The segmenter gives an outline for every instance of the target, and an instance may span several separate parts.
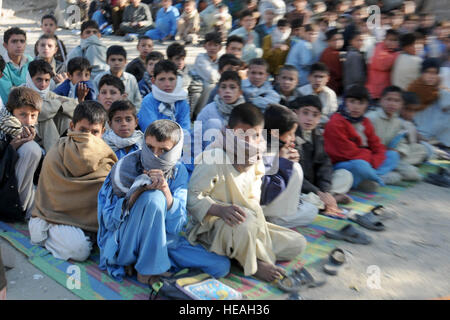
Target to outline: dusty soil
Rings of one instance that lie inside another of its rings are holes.
[[[327,276],[320,269],[312,270],[314,274],[327,279],[327,284],[320,288],[304,290],[301,294],[304,299],[427,299],[450,296],[450,192],[446,189],[424,183],[420,183],[401,195],[396,203],[390,205],[398,214],[398,218],[386,221],[387,230],[383,232],[373,232],[364,230],[373,237],[373,243],[367,246],[351,244],[343,242],[338,245],[347,252],[348,262],[340,269],[338,276]],[[8,289],[8,299],[79,299],[74,294],[45,275],[29,263],[21,253],[14,249],[16,260],[16,267],[7,271]],[[18,26],[26,30],[28,38],[27,53],[32,55],[34,44],[40,33],[40,26],[33,20],[12,16],[1,18],[0,25],[0,34],[11,26]],[[112,36],[103,39],[107,45],[122,44],[128,51],[130,60],[137,56],[136,43],[123,42],[121,38]],[[79,43],[79,36],[69,30],[60,30],[56,33],[64,42],[69,51]],[[368,270],[368,266],[377,266],[380,274],[379,286],[374,282],[368,287],[368,280],[373,279]],[[193,63],[196,55],[203,50],[198,47],[188,47],[187,64]],[[165,52],[165,46],[155,43],[155,50]],[[4,240],[0,238],[0,245],[12,247]]]

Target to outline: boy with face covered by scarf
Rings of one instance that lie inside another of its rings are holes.
[[[173,271],[188,267],[196,267],[216,277],[224,277],[229,271],[230,263],[226,257],[208,252],[200,245],[192,246],[180,234],[187,220],[186,207],[188,176],[186,168],[180,161],[183,143],[183,132],[178,124],[170,120],[156,120],[145,130],[145,142],[141,150],[129,154],[120,160],[108,176],[98,195],[98,218],[99,222],[98,243],[100,250],[100,268],[108,271],[110,275],[119,280],[125,275],[125,268],[132,267],[137,271],[138,280],[144,283],[155,280],[155,277],[168,271]]]
[[[188,240],[193,244],[203,244],[209,251],[236,259],[243,268],[246,276],[253,275],[265,281],[272,281],[285,275],[284,269],[275,265],[276,260],[291,260],[304,250],[306,242],[303,236],[294,231],[266,222],[260,202],[262,177],[265,173],[262,155],[265,149],[265,140],[261,137],[264,124],[264,117],[257,107],[249,103],[245,103],[234,108],[230,115],[227,128],[222,134],[216,136],[214,141],[196,160],[196,165],[189,183],[187,208],[191,218],[187,228]]]

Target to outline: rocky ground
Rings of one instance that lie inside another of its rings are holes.
[[[327,284],[320,288],[304,290],[301,294],[304,299],[427,299],[450,296],[450,208],[450,192],[446,189],[424,183],[420,183],[401,195],[396,203],[390,207],[398,213],[398,218],[386,221],[387,231],[378,232],[365,231],[373,237],[373,244],[367,246],[351,244],[343,242],[338,245],[347,252],[348,261],[340,270],[338,276],[327,276],[319,269],[311,270],[318,277],[326,278]],[[11,246],[4,240],[0,238],[0,245],[11,248],[16,260],[16,267],[7,271],[8,289],[8,299],[79,299],[78,297],[45,275],[28,262],[25,256]],[[35,20],[6,15],[0,21],[0,34],[11,26],[18,26],[26,30],[28,39],[27,53],[32,55],[34,44],[40,34],[40,27]],[[118,36],[104,37],[105,45],[121,44],[128,50],[130,60],[137,56],[136,43],[123,42]],[[79,35],[69,30],[60,30],[56,33],[64,42],[69,51],[79,43]],[[187,64],[193,63],[196,55],[203,50],[198,47],[188,47]],[[155,44],[155,50],[165,52],[166,45]],[[379,284],[373,274],[374,268],[379,271]]]

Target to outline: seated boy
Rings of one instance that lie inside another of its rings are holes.
[[[215,142],[196,159],[196,165],[189,182],[187,208],[191,216],[187,228],[186,233],[191,244],[201,244],[210,251],[237,260],[242,267],[246,276],[252,275],[269,282],[281,277],[285,274],[284,269],[275,265],[277,260],[291,260],[305,249],[306,241],[302,235],[294,231],[266,222],[260,202],[262,176],[264,175],[264,166],[261,158],[265,148],[265,141],[261,138],[264,125],[263,113],[256,107],[247,103],[233,109],[228,122],[226,137],[218,136]],[[237,143],[237,152],[233,149]]]
[[[264,115],[265,121],[265,127],[268,131],[268,148],[270,148],[264,158],[267,174],[262,178],[261,203],[266,219],[275,224],[288,228],[308,225],[315,219],[318,213],[318,209],[313,204],[304,201],[300,199],[304,176],[303,171],[299,163],[300,157],[298,152],[295,148],[296,131],[298,126],[296,114],[285,106],[277,105],[270,105],[267,109]]]
[[[92,81],[90,81],[92,68],[89,62],[86,58],[78,57],[69,60],[67,67],[67,79],[54,89],[53,92],[61,96],[72,98],[84,98],[84,100],[94,100],[96,95],[96,90],[94,85]]]
[[[137,83],[143,78],[146,69],[145,63],[147,55],[153,51],[153,40],[144,35],[139,37],[137,47],[138,53],[139,51],[139,56],[127,64],[125,71],[135,76]]]
[[[244,39],[245,44],[243,49],[242,60],[247,63],[251,60],[257,58],[261,58],[263,54],[263,51],[260,46],[260,41],[259,36],[254,30],[256,24],[256,20],[255,16],[253,12],[249,10],[246,10],[242,12],[239,22],[240,22],[241,28],[236,29],[229,34],[229,36],[238,36]]]
[[[242,59],[243,49],[244,45],[244,41],[242,37],[235,35],[231,36],[230,35],[227,39],[225,51],[226,54],[231,54],[235,55],[238,59]]]
[[[196,0],[189,0],[185,2],[183,12],[179,18],[177,24],[177,34],[175,40],[179,40],[184,41],[186,45],[191,43],[195,45],[198,43],[198,34],[200,30],[200,16],[196,8]]]
[[[381,143],[380,138],[376,135],[375,130],[370,120],[364,116],[369,104],[370,97],[366,88],[358,85],[354,85],[347,90],[344,97],[344,103],[339,111],[332,115],[325,127],[324,136],[324,142],[325,150],[334,165],[334,169],[345,169],[351,172],[353,176],[353,183],[352,188],[356,188],[364,192],[375,192],[378,186],[388,184],[392,176],[392,171],[397,167],[399,160],[399,155],[396,151],[386,150],[385,146]]]
[[[280,95],[280,104],[286,106],[293,101],[298,97],[302,96],[302,93],[300,92],[300,88],[298,88],[298,72],[296,68],[291,65],[286,64],[281,67],[277,76],[276,77],[276,81],[274,86],[274,90]]]
[[[106,112],[98,102],[92,101],[84,101],[76,107],[68,135],[60,139],[57,145],[50,150],[44,159],[37,189],[35,205],[29,224],[31,243],[43,246],[52,253],[55,258],[66,260],[84,261],[89,257],[92,246],[92,238],[98,229],[97,212],[97,195],[104,181],[117,159],[113,151],[101,138],[105,128]]]
[[[142,132],[137,129],[138,124],[136,107],[132,103],[127,100],[120,100],[113,102],[108,111],[108,122],[110,129],[106,130],[102,137],[102,138],[111,148],[115,153],[119,160],[129,153],[142,149],[142,146],[144,142],[144,137]]]
[[[364,45],[364,35],[361,31],[355,30],[349,37],[349,45],[347,48],[347,52],[342,66],[343,76],[343,88],[344,90],[352,85],[356,84],[360,85],[364,85],[366,81],[366,69],[367,69],[366,65],[365,54],[362,50]]]
[[[33,183],[33,178],[42,156],[42,150],[34,140],[36,133],[34,126],[37,123],[38,115],[42,108],[42,99],[37,92],[25,87],[19,87],[13,89],[10,94],[6,106],[0,109],[0,176],[1,180],[0,189],[0,201],[2,205],[0,220],[7,221],[17,221],[27,219],[31,216],[31,211],[34,206],[34,199],[35,191]]]
[[[195,117],[201,110],[205,106],[210,93],[214,88],[220,77],[218,70],[218,54],[222,47],[222,40],[220,34],[216,32],[205,34],[204,47],[207,53],[201,53],[197,55],[194,65],[191,71],[193,81],[198,81],[202,83],[202,89],[194,93],[191,102],[191,119],[195,119]]]
[[[274,75],[278,74],[279,68],[284,65],[290,48],[290,42],[289,37],[291,33],[291,29],[289,23],[286,19],[280,19],[277,23],[276,28],[269,34],[265,36],[262,40],[263,55],[262,57],[268,62],[269,66],[269,70],[270,74]]]
[[[91,76],[94,80],[96,76],[102,72],[107,70],[108,66],[106,62],[106,52],[107,48],[101,41],[101,34],[98,26],[96,22],[91,20],[89,20],[82,23],[81,28],[81,40],[80,45],[74,48],[69,54],[66,61],[69,61],[73,58],[78,57],[82,57],[87,59],[90,63],[92,67],[92,72]]]
[[[278,104],[280,101],[280,96],[273,88],[270,82],[267,80],[269,75],[268,70],[268,64],[263,58],[257,58],[250,61],[248,69],[248,79],[242,80],[242,88],[246,101],[251,103],[258,107],[262,112],[266,109],[269,104]]]
[[[310,72],[308,78],[309,84],[300,87],[300,92],[304,95],[314,95],[318,96],[322,103],[323,108],[322,111],[322,123],[325,123],[329,118],[338,108],[337,97],[335,92],[327,86],[330,77],[328,67],[324,64],[320,62],[311,65]]]
[[[41,19],[41,28],[44,34],[50,36],[54,36],[56,40],[58,49],[55,55],[55,59],[61,63],[66,64],[67,51],[65,46],[63,42],[57,37],[55,33],[58,27],[57,24],[57,20],[54,15],[46,14]],[[39,55],[38,54],[38,43],[36,42],[34,50],[35,56]]]
[[[58,95],[50,90],[50,83],[53,76],[54,75],[50,64],[43,60],[35,60],[30,63],[28,68],[29,76],[25,86],[38,92],[43,100],[42,108],[38,118],[38,123],[36,124],[37,136],[39,137],[38,142],[48,152],[58,141],[61,135],[68,129],[75,109],[78,103],[84,102],[84,97],[79,95],[78,100],[71,98]]]
[[[231,54],[223,54],[219,59],[218,63],[219,65],[219,73],[221,76],[223,72],[228,71],[233,71],[238,72],[238,74],[241,78],[243,62]],[[218,92],[219,84],[217,84],[213,90],[211,92],[208,99],[207,104],[209,104],[214,101],[214,99]]]
[[[342,81],[343,73],[342,66],[341,51],[344,45],[344,38],[342,32],[336,28],[332,28],[326,32],[326,37],[328,45],[326,49],[322,53],[319,60],[326,65],[329,71],[329,76],[328,87],[334,91],[338,95],[342,95]]]
[[[152,79],[152,92],[147,95],[143,100],[141,109],[138,113],[138,119],[139,127],[144,131],[153,121],[161,119],[169,119],[178,123],[185,130],[190,131],[190,118],[189,105],[187,101],[187,92],[177,85],[177,67],[172,61],[164,60],[157,63],[154,68],[154,75]]]
[[[402,90],[406,90],[411,83],[420,77],[421,66],[422,62],[422,58],[418,56],[419,52],[416,52],[417,48],[417,36],[413,33],[408,33],[400,36],[400,47],[402,51],[395,61],[393,67],[391,75],[391,83],[395,86],[399,86]]]
[[[125,9],[123,13],[122,20],[120,24],[120,31],[125,34],[129,35],[130,34],[143,34],[147,31],[151,29],[153,25],[153,19],[150,10],[149,6],[145,3],[141,3],[141,0],[131,0],[129,5]],[[125,38],[127,39],[134,40],[134,38]]]
[[[403,127],[403,122],[399,115],[404,103],[403,98],[403,92],[401,88],[396,86],[389,86],[384,89],[381,95],[380,104],[380,108],[370,112],[366,115],[374,127],[375,132],[387,149],[398,152],[400,156],[400,162],[392,175],[393,181],[390,182],[393,184],[401,180],[412,181],[417,181],[422,179],[418,169],[412,165],[403,161],[403,157],[408,157],[409,148],[407,142],[404,138],[405,134]]]
[[[223,277],[229,273],[230,263],[226,257],[207,252],[200,244],[194,247],[179,233],[183,230],[187,219],[186,206],[188,175],[185,167],[180,161],[183,143],[183,131],[177,123],[169,120],[156,120],[145,130],[145,142],[141,151],[134,152],[121,159],[104,182],[98,196],[98,215],[99,223],[98,244],[100,248],[100,267],[116,279],[121,280],[125,274],[125,268],[131,266],[137,271],[137,280],[146,284],[155,280],[155,277],[168,271],[177,271],[182,268],[195,267],[216,277]]]
[[[334,171],[331,161],[324,148],[324,140],[321,132],[318,127],[321,119],[322,105],[320,99],[316,96],[310,95],[297,98],[288,105],[296,114],[299,126],[296,132],[296,148],[300,155],[300,163],[303,170],[304,178],[302,188],[302,193],[306,194],[313,193],[318,196],[323,203],[327,212],[332,212],[337,210],[337,203],[348,203],[352,200],[345,194],[352,188],[353,178],[350,172],[342,169]]]
[[[125,89],[127,93],[129,99],[136,107],[139,111],[142,102],[142,98],[140,94],[138,84],[135,77],[131,74],[125,71],[127,56],[126,50],[122,46],[112,45],[107,50],[107,62],[109,66],[109,70],[98,74],[94,79],[94,83],[97,90],[101,77],[106,74],[110,74],[115,76],[121,79],[124,83]]]
[[[102,105],[108,113],[110,108],[115,101],[120,100],[125,100],[127,97],[127,95],[123,81],[117,77],[109,74],[105,74],[101,79],[99,83],[99,93],[97,97],[97,101]],[[108,123],[106,123],[106,127],[108,127]]]
[[[41,59],[45,61],[51,65],[54,75],[52,79],[53,81],[51,89],[53,89],[59,84],[63,81],[67,79],[66,70],[66,65],[62,62],[56,59],[56,54],[58,50],[57,43],[57,38],[52,35],[47,35],[45,34],[40,37],[36,43],[36,47],[37,51],[36,59]]]
[[[233,71],[224,71],[222,74],[218,84],[218,93],[214,98],[213,102],[205,106],[198,115],[196,121],[200,121],[202,124],[203,133],[210,129],[215,129],[220,130],[228,124],[229,117],[234,107],[235,107],[246,102],[242,94],[241,85],[241,80],[237,72]]]
[[[188,90],[191,84],[192,80],[189,69],[186,65],[185,61],[187,53],[184,46],[179,43],[175,42],[168,46],[166,51],[167,59],[171,61],[177,65],[179,81],[181,80],[182,86],[183,89]]]
[[[4,104],[6,104],[10,91],[13,86],[19,86],[26,82],[26,76],[28,72],[28,64],[33,60],[31,56],[24,54],[26,47],[26,32],[16,26],[5,31],[3,37],[4,41],[3,45],[6,50],[5,54],[3,55],[6,65],[3,71],[3,76],[0,80],[0,96]]]
[[[164,60],[164,58],[163,54],[157,51],[152,51],[154,52],[149,53],[146,58],[145,61],[146,70],[144,74],[142,79],[139,81],[138,85],[140,93],[142,98],[145,98],[152,90],[152,81],[154,69],[155,65],[159,62],[163,60]]]
[[[177,32],[177,20],[180,14],[177,8],[172,5],[172,0],[161,0],[161,8],[157,11],[156,17],[155,28],[148,31],[144,34],[154,40],[158,40],[161,42],[166,41],[170,39],[174,39]]]

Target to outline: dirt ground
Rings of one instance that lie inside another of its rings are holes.
[[[310,270],[318,277],[324,278],[328,281],[323,287],[304,290],[300,295],[305,299],[427,299],[450,296],[450,192],[446,189],[424,183],[420,183],[401,195],[396,203],[390,207],[398,213],[398,218],[386,221],[387,230],[383,232],[374,232],[364,229],[373,239],[373,244],[366,246],[341,242],[338,246],[346,251],[348,260],[336,276],[327,276],[319,268]],[[19,299],[50,299],[54,300],[79,298],[31,265],[23,254],[13,248],[16,259],[16,267],[7,271],[8,289],[7,298],[12,300]],[[26,30],[28,39],[27,53],[33,56],[33,46],[40,33],[39,25],[33,20],[11,16],[0,19],[0,34],[11,26],[18,26]],[[130,60],[137,56],[136,43],[123,42],[121,38],[112,36],[104,39],[106,45],[121,44],[128,50]],[[79,43],[79,36],[69,30],[60,30],[56,33],[64,42],[69,51]],[[193,64],[196,55],[203,50],[198,47],[188,47],[187,64]],[[165,46],[155,43],[155,50],[165,52]],[[6,241],[0,238],[0,245],[12,248]],[[374,268],[379,271],[379,284],[373,272]]]

